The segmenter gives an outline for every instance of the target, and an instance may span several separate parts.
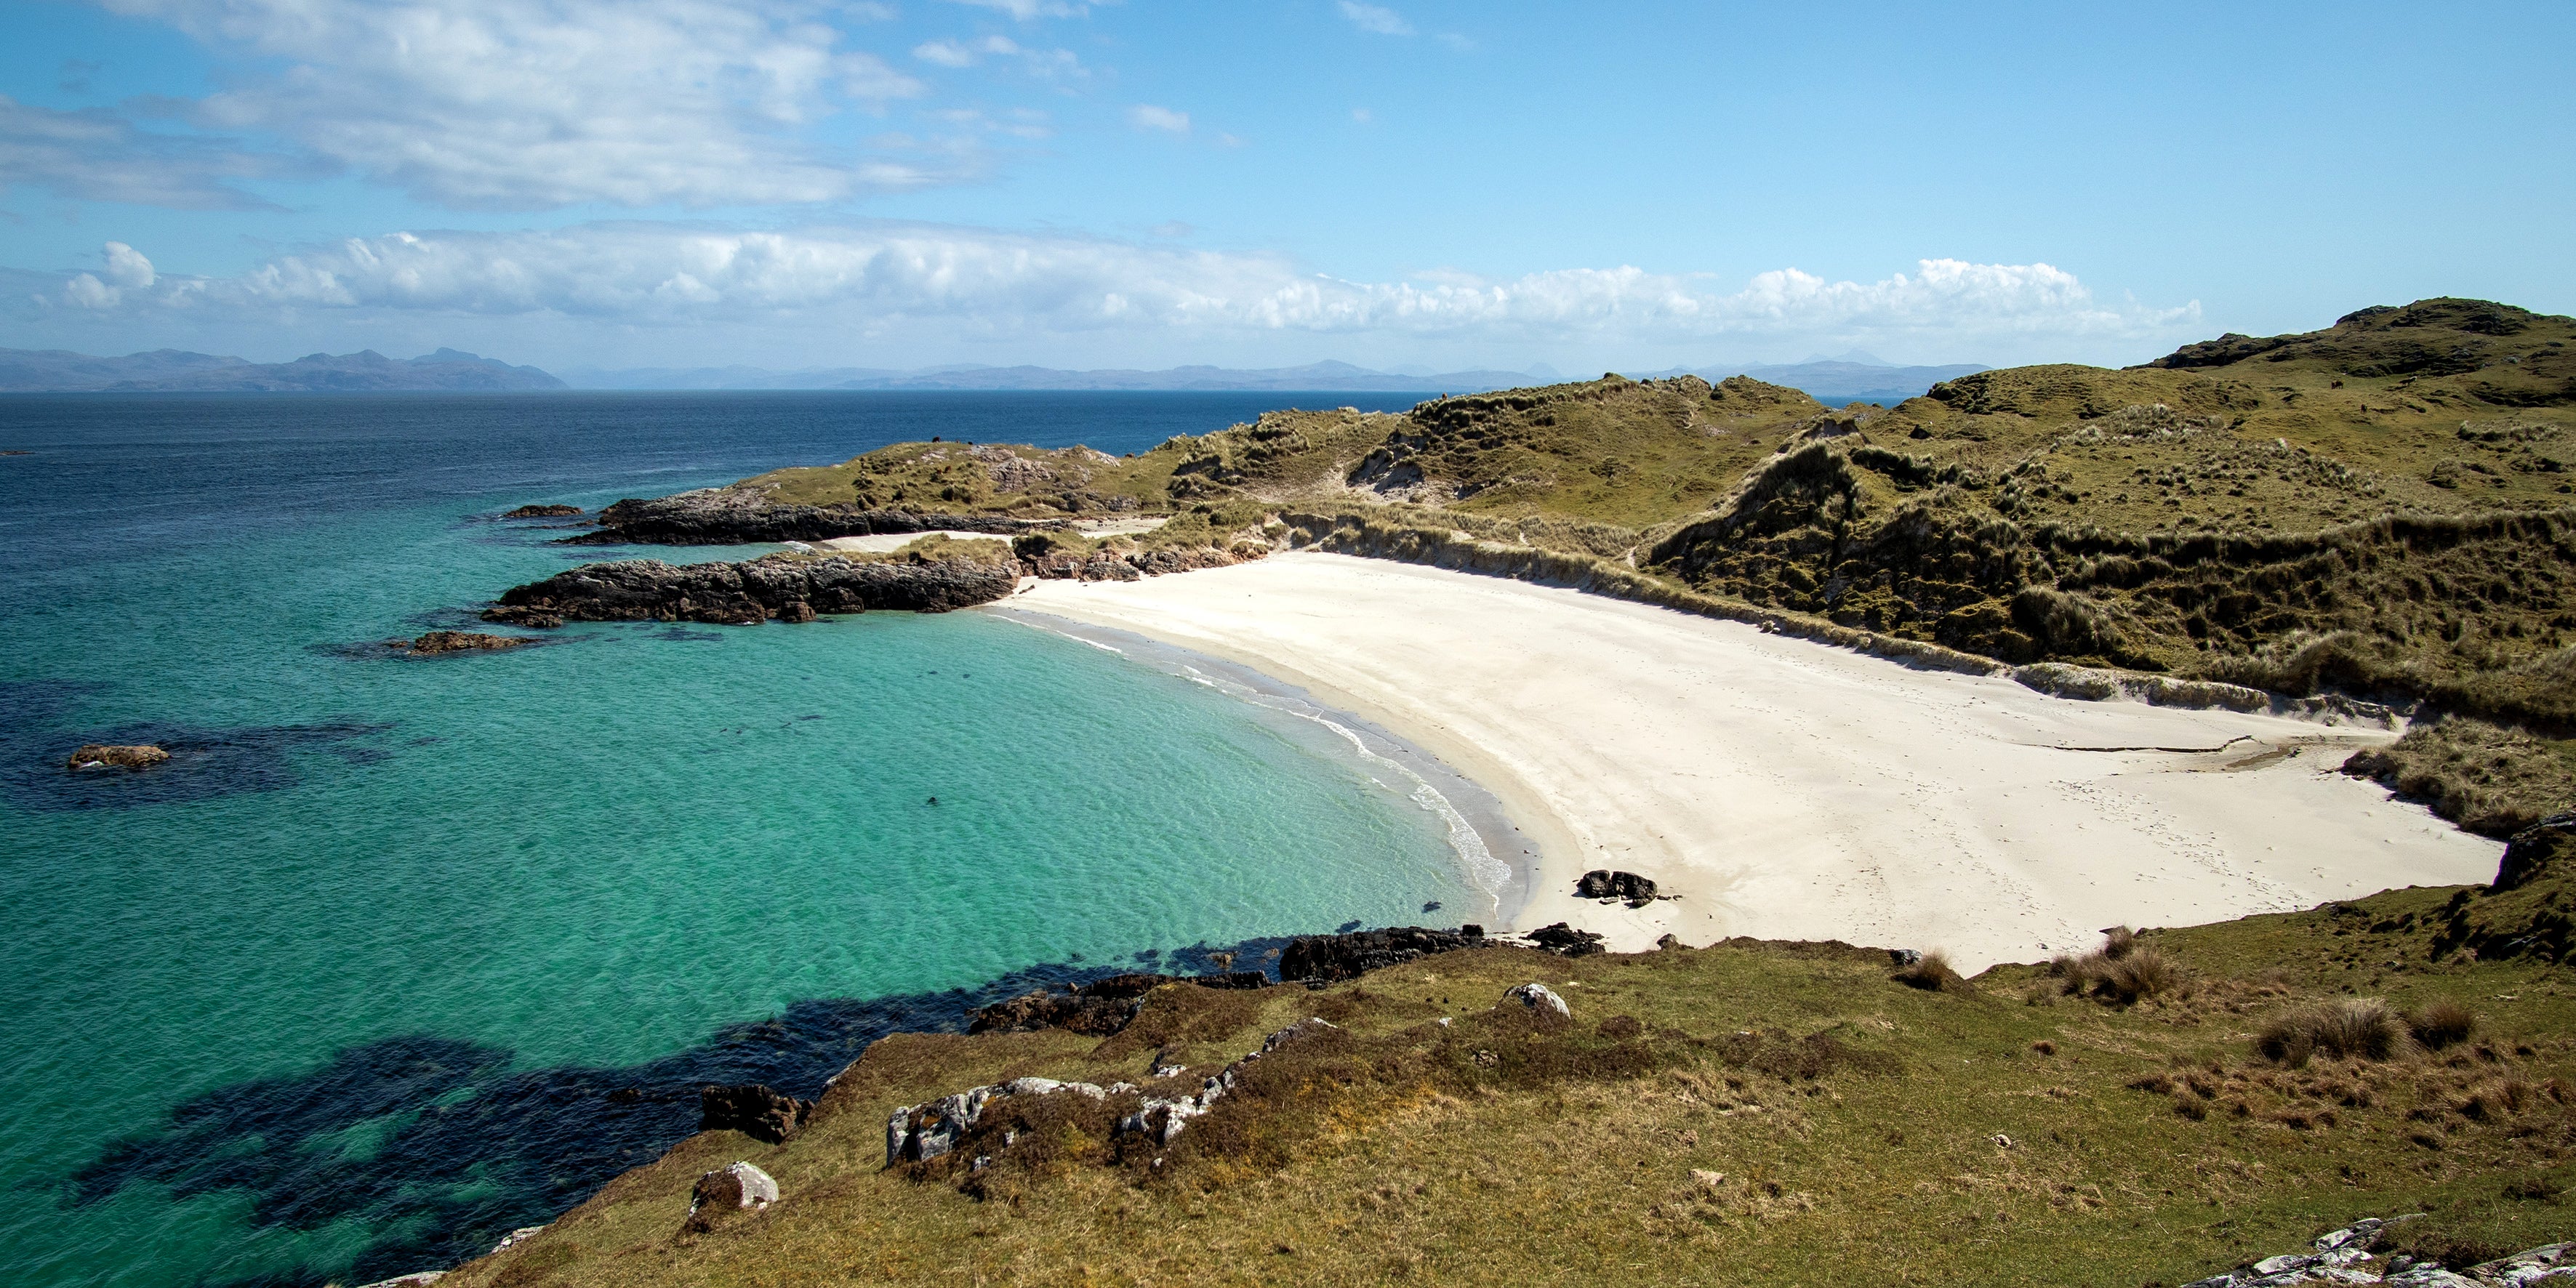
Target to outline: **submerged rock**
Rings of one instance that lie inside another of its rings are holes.
[[[397,641],[411,654],[436,654],[477,651],[495,651],[521,647],[534,642],[527,638],[495,635],[484,633],[441,630],[429,632],[410,641]]]
[[[701,1089],[701,1119],[699,1131],[736,1130],[766,1143],[779,1144],[796,1134],[808,1122],[814,1102],[791,1097],[760,1083],[724,1086],[708,1085]]]
[[[1119,1032],[1137,1013],[1146,994],[1165,984],[1186,984],[1215,989],[1263,988],[1271,982],[1259,971],[1245,971],[1196,976],[1174,976],[1151,973],[1129,973],[1073,985],[1061,991],[1035,990],[972,1011],[968,1033],[1017,1032],[1055,1028],[1089,1036],[1108,1036]]]
[[[519,519],[579,516],[586,512],[580,507],[562,504],[531,504],[518,507],[501,516],[506,519]]]
[[[67,767],[74,770],[117,768],[137,770],[164,763],[170,759],[170,753],[161,747],[150,745],[113,745],[89,744],[78,748],[67,760]]]
[[[942,612],[1002,599],[1016,587],[1016,566],[956,560],[932,562],[832,559],[812,560],[776,556],[739,563],[678,566],[655,560],[626,560],[585,565],[544,580],[509,589],[486,617],[517,611],[516,619],[531,625],[538,614],[564,621],[693,621],[713,624],[756,625],[776,616],[859,612],[876,609]]]
[[[554,629],[563,625],[564,619],[561,614],[533,608],[500,606],[484,610],[480,616],[486,621],[535,629]]]

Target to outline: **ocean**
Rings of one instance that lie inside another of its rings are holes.
[[[599,557],[746,558],[757,549],[566,549],[560,529],[496,516],[531,501],[598,507],[929,436],[1133,451],[1295,404],[1401,410],[1417,394],[806,393],[261,396],[6,396],[1,408],[0,474],[0,931],[12,969],[0,1025],[0,1184],[21,1197],[0,1220],[0,1282],[21,1285],[351,1284],[476,1256],[513,1227],[545,1221],[695,1128],[698,1084],[761,1080],[803,1096],[883,1031],[952,1024],[973,1001],[1092,971],[1204,967],[1209,950],[1356,924],[1456,923],[1493,909],[1414,783],[1314,720],[994,614],[867,614],[804,626],[580,625],[510,653],[404,658],[381,641],[459,625],[502,589]],[[158,741],[175,761],[144,773],[71,774],[62,760],[82,742]]]

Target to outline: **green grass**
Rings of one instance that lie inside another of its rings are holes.
[[[814,1128],[780,1148],[712,1132],[623,1178],[530,1245],[464,1268],[454,1284],[1065,1283],[1650,1282],[1716,1284],[1942,1283],[2096,1285],[2186,1282],[2367,1215],[2429,1212],[2404,1238],[2508,1251],[2568,1236],[2574,1213],[2547,1195],[2576,1179],[2576,1002],[2563,967],[2437,959],[2451,890],[2404,890],[2315,911],[2141,935],[2185,972],[2180,984],[2126,1006],[2075,995],[2046,967],[2002,966],[1951,992],[1904,987],[1879,951],[1751,942],[1572,962],[1513,948],[1429,958],[1321,992],[1161,990],[1129,1033],[899,1036],[874,1045],[825,1098]],[[892,1106],[1016,1074],[1135,1081],[1158,1046],[1213,1067],[1306,1014],[1343,1026],[1333,1041],[1286,1049],[1254,1067],[1270,1074],[1158,1151],[1120,1151],[1081,1113],[1045,1118],[988,1173],[881,1168],[883,1119]],[[2318,1057],[2295,1069],[2257,1055],[2254,1033],[2280,1012],[2361,995],[2410,1011],[2450,999],[2477,1016],[2468,1043],[2379,1062]],[[777,1209],[687,1237],[679,1229],[694,1176],[742,1157],[773,1172],[788,1198]],[[1576,1020],[1558,1028],[1488,1009],[1504,988],[1534,978],[1566,995]]]

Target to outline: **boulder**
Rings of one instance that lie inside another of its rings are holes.
[[[67,767],[74,770],[113,768],[138,770],[167,762],[171,758],[169,752],[154,745],[111,745],[89,744],[79,748],[67,760]]]
[[[1651,879],[1626,871],[1594,870],[1585,874],[1578,882],[1576,893],[1579,897],[1601,899],[1614,898],[1626,900],[1635,905],[1641,905],[1657,898],[1657,884]]]
[[[791,600],[777,611],[777,619],[783,623],[796,624],[811,623],[817,619],[817,614],[805,600]]]
[[[702,1174],[693,1188],[686,1229],[703,1233],[724,1217],[746,1210],[759,1211],[777,1202],[781,1196],[777,1184],[766,1172],[749,1162],[735,1162],[727,1167]]]
[[[795,1134],[809,1121],[814,1102],[787,1096],[761,1084],[710,1086],[701,1088],[701,1131],[736,1130],[768,1144],[779,1144]]]
[[[562,504],[531,504],[518,507],[502,515],[506,519],[520,519],[579,516],[585,512],[581,507]]]
[[[1563,998],[1541,983],[1532,982],[1516,986],[1506,991],[1502,1000],[1518,1003],[1531,1011],[1551,1011],[1560,1018],[1571,1018],[1570,1008]]]
[[[412,654],[439,654],[459,652],[504,650],[523,646],[533,641],[522,637],[501,636],[484,633],[441,630],[429,632],[403,644]]]

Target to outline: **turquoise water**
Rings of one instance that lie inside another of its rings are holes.
[[[23,1197],[0,1220],[0,1282],[35,1284],[311,1283],[408,1271],[558,1210],[695,1119],[687,1088],[727,1068],[813,1085],[897,1013],[937,1017],[941,994],[1035,967],[1132,966],[1142,952],[1419,919],[1427,902],[1475,908],[1442,824],[1321,731],[1079,643],[983,614],[871,614],[803,627],[586,626],[512,653],[411,660],[362,646],[453,622],[503,588],[568,566],[551,530],[487,517],[529,500],[599,505],[950,428],[950,436],[1085,441],[1115,452],[1246,417],[1281,396],[870,396],[636,398],[0,400],[0,484],[11,578],[0,611],[0,896],[13,979],[0,1019],[0,1180]],[[144,775],[73,779],[58,764],[82,740],[160,738],[180,757]],[[606,1114],[615,1089],[646,1092],[611,1149],[521,1138]]]

